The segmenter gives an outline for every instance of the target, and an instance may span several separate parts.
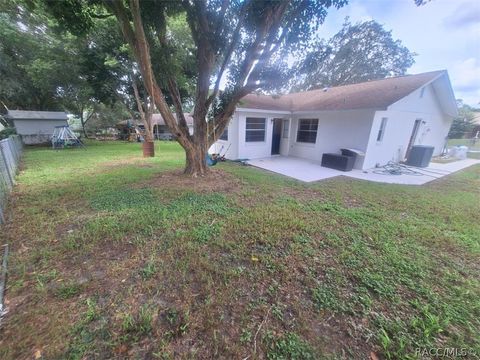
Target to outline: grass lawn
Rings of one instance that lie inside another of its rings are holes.
[[[91,143],[86,150],[53,151],[46,148],[27,149],[16,189],[9,204],[8,222],[1,230],[2,241],[11,244],[7,298],[9,310],[0,329],[0,359],[103,359],[108,358],[191,359],[416,359],[416,348],[468,348],[480,355],[480,165],[423,186],[389,185],[339,178],[308,185],[233,163],[220,163],[207,178],[195,180],[179,175],[184,162],[182,149],[174,142],[158,142],[156,159],[142,159],[139,144],[111,143]]]

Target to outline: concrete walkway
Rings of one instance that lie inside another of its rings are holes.
[[[448,163],[430,163],[429,168],[420,168],[408,167],[417,174],[403,174],[399,175],[381,174],[381,169],[371,169],[364,171],[355,169],[349,172],[344,172],[323,167],[319,163],[300,158],[279,156],[275,156],[267,158],[248,160],[247,164],[283,175],[305,182],[312,182],[340,176],[345,176],[353,178],[383,183],[414,185],[421,185],[476,164],[480,164],[480,160],[470,159],[460,160]]]

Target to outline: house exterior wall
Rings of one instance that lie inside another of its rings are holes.
[[[422,120],[414,144],[415,145],[426,145],[435,146],[434,155],[440,155],[445,144],[445,139],[448,134],[453,118],[443,113],[431,84],[424,87],[423,94],[421,88],[388,107],[387,111],[377,111],[374,118],[363,169],[375,167],[377,164],[383,165],[390,161],[403,161],[405,157],[414,126],[415,120]],[[387,123],[382,141],[376,141],[382,118],[388,118]]]
[[[228,129],[228,141],[218,140],[209,150],[210,154],[219,151],[223,145],[225,151],[231,143],[231,145],[225,157],[233,160],[238,159],[253,159],[271,156],[272,137],[273,125],[272,119],[277,118],[289,118],[289,114],[265,111],[247,111],[237,110],[229,124]],[[261,142],[245,142],[246,130],[246,118],[248,117],[265,118],[265,140]]]
[[[272,119],[281,117],[284,115],[279,114],[259,112],[239,112],[238,119],[238,158],[245,159],[253,159],[266,157],[271,155],[272,138],[273,124]],[[249,117],[266,118],[265,127],[265,140],[262,142],[245,142],[246,132],[246,118]]]
[[[295,114],[292,120],[289,138],[290,142],[290,146],[288,155],[308,159],[314,161],[321,162],[323,153],[340,153],[340,148],[354,148],[365,152],[368,144],[370,134],[370,130],[375,111],[373,110],[352,110],[350,111],[328,111],[313,113],[301,114]],[[299,123],[299,119],[308,119],[306,118],[319,119],[318,125],[317,136],[315,144],[307,143],[297,142],[297,135]],[[362,168],[363,161],[363,157],[359,157],[355,165],[356,168]]]
[[[18,120],[14,120],[14,124],[17,134],[22,135],[22,140],[26,145],[33,144],[39,144],[49,142],[54,131],[55,126],[64,126],[68,125],[67,120]]]
[[[238,138],[239,140],[238,132],[238,114],[237,111],[229,122],[227,129],[228,129],[228,140],[219,140],[214,144],[210,147],[209,152],[210,154],[219,152],[223,155],[228,159],[235,160],[239,158],[238,153]]]
[[[225,156],[229,159],[256,159],[271,156],[273,124],[273,119],[278,118],[289,121],[288,137],[284,137],[283,121],[279,155],[299,157],[321,162],[322,154],[328,152],[339,153],[340,148],[354,148],[365,151],[368,143],[371,125],[375,110],[357,110],[355,111],[334,111],[310,113],[293,116],[287,113],[261,112],[247,112],[237,111],[230,123],[228,129],[228,141],[220,140],[209,149],[210,153],[218,152],[223,145],[225,151],[231,143],[230,149]],[[266,127],[265,142],[245,142],[246,117],[255,117],[266,118]],[[299,120],[303,118],[314,118],[319,120],[316,143],[315,144],[296,142]],[[360,157],[356,164],[357,169],[362,167],[363,157]]]

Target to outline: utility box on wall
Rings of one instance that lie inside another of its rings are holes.
[[[434,149],[434,147],[432,146],[414,145],[411,149],[407,158],[406,165],[418,167],[428,167],[432,157]]]

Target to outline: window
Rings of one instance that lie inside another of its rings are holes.
[[[228,127],[226,127],[223,132],[222,134],[219,138],[219,140],[229,141],[228,140]]]
[[[283,130],[282,128],[283,133],[282,137],[284,138],[288,138],[289,134],[289,121],[288,119],[284,119],[283,122]]]
[[[377,142],[381,142],[383,139],[386,127],[387,121],[389,119],[385,118],[382,118],[379,130],[377,136]]]
[[[265,141],[265,132],[266,118],[254,118],[246,117],[246,129],[245,142],[261,142]]]
[[[159,125],[157,129],[158,129],[158,133],[163,134],[169,132],[167,126],[165,125]]]
[[[318,119],[299,119],[299,123],[297,135],[297,142],[312,143],[316,143],[317,132],[318,126]]]

